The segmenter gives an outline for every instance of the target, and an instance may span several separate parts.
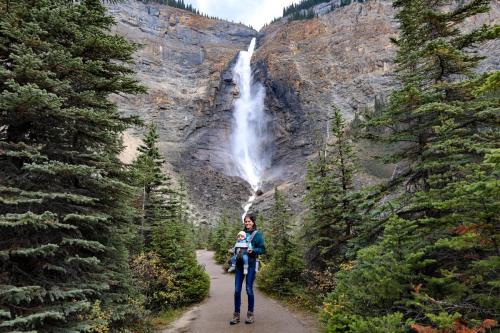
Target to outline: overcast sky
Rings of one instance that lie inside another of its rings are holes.
[[[185,0],[185,3],[191,4],[201,12],[210,16],[214,16],[236,22],[241,22],[247,25],[251,25],[254,29],[259,30],[265,23],[269,23],[273,18],[281,16],[283,8],[293,3],[299,2],[299,0]]]

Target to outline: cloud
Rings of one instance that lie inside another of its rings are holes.
[[[202,13],[236,22],[241,22],[258,30],[266,23],[268,23],[277,17],[281,17],[283,8],[295,2],[295,4],[299,0],[187,0],[186,3],[192,4],[195,8],[199,9]]]

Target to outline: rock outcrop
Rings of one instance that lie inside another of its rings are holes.
[[[139,79],[148,89],[148,93],[140,96],[115,97],[121,113],[139,115],[147,122],[156,122],[160,138],[160,148],[168,163],[167,169],[175,179],[184,178],[190,198],[192,210],[198,222],[206,221],[212,223],[222,211],[239,213],[240,207],[249,198],[249,189],[241,179],[225,176],[220,165],[227,157],[224,148],[230,128],[232,95],[228,94],[222,101],[218,92],[224,81],[232,86],[232,75],[227,76],[229,65],[241,49],[245,49],[257,32],[249,27],[224,21],[210,19],[179,9],[152,3],[146,4],[131,0],[108,5],[109,12],[116,20],[115,32],[140,45],[135,55],[135,69]],[[130,149],[138,145],[129,137],[140,137],[142,133],[138,130],[125,136],[125,144],[130,143]],[[214,113],[216,99],[228,111],[224,114]],[[130,160],[130,152],[125,152],[126,157]]]
[[[365,108],[373,108],[376,100],[383,101],[397,85],[394,69],[395,46],[389,40],[398,35],[398,23],[393,19],[395,12],[391,1],[373,0],[363,3],[354,2],[347,6],[328,11],[331,5],[339,6],[340,0],[335,0],[315,6],[315,10],[320,16],[314,19],[288,22],[286,17],[262,29],[254,61],[261,80],[266,85],[267,97],[266,104],[275,119],[275,130],[276,150],[272,175],[280,175],[277,179],[270,178],[271,183],[280,187],[288,196],[297,214],[303,209],[304,179],[306,162],[311,155],[327,138],[328,123],[332,115],[332,104],[340,108],[345,118],[351,120]],[[374,160],[372,156],[385,148],[366,142],[356,142],[362,169],[357,178],[359,185],[377,182],[392,175],[393,169]],[[482,45],[479,52],[487,58],[479,64],[478,72],[500,69],[500,42],[491,41]],[[485,24],[500,23],[500,1],[491,1],[491,12],[470,18],[464,24],[465,31]],[[255,202],[256,209],[265,210],[269,207],[272,193],[266,193]]]
[[[274,147],[272,168],[267,172],[262,189],[264,193],[254,203],[257,210],[266,210],[271,202],[273,186],[278,186],[288,195],[296,212],[303,211],[304,179],[307,162],[325,141],[333,104],[341,109],[346,119],[351,120],[364,108],[373,107],[375,100],[383,100],[396,85],[393,60],[396,51],[389,38],[397,36],[397,23],[394,19],[394,10],[390,1],[372,0],[362,4],[356,2],[331,12],[327,9],[338,0],[315,7],[320,17],[309,20],[288,22],[282,19],[266,27],[259,33],[243,25],[210,19],[185,11],[165,6],[129,1],[108,6],[110,11],[117,21],[116,32],[143,46],[135,55],[137,76],[149,89],[148,95],[116,98],[123,113],[141,115],[145,120],[157,123],[161,139],[160,147],[170,165],[171,173],[185,177],[196,221],[213,223],[224,210],[232,216],[242,213],[240,208],[250,194],[250,189],[240,178],[227,176],[227,165],[231,158],[228,147],[234,99],[237,94],[233,80],[232,68],[239,50],[246,49],[252,37],[257,37],[257,48],[253,59],[254,75],[266,87],[266,110],[273,118]],[[381,148],[358,141],[363,171],[358,178],[360,183],[370,183],[391,176],[392,168],[375,163],[369,154]],[[480,64],[480,71],[500,68],[500,47],[496,41],[484,44],[480,52],[489,57]],[[491,13],[467,21],[467,27],[488,23],[499,23],[500,5],[498,0],[493,0]],[[136,137],[140,133],[128,133]]]

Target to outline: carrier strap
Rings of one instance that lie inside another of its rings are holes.
[[[259,230],[254,230],[251,235],[249,241],[250,244],[257,233],[258,231]]]

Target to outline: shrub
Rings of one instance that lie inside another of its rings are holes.
[[[182,291],[176,286],[174,274],[163,265],[159,256],[154,252],[145,252],[132,259],[131,265],[134,277],[138,286],[142,293],[146,298],[145,304],[148,309],[153,311],[158,312],[166,308],[172,307],[180,302],[182,298]]]

